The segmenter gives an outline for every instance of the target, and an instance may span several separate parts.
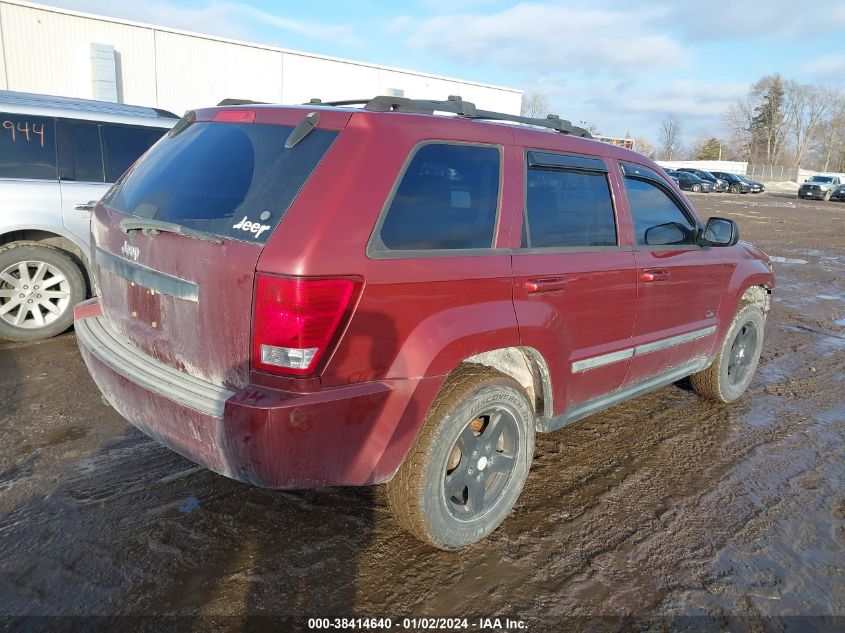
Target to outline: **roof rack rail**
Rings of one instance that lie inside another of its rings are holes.
[[[473,102],[464,101],[460,96],[449,96],[446,101],[413,99],[393,96],[377,96],[370,99],[362,99],[324,102],[319,99],[311,99],[307,105],[347,106],[352,105],[363,105],[364,110],[383,112],[392,111],[410,113],[432,114],[436,112],[446,112],[472,119],[513,122],[551,129],[560,133],[586,138],[593,138],[587,129],[572,125],[569,121],[551,113],[545,118],[535,118],[478,109]]]

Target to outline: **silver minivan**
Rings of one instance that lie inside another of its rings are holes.
[[[89,267],[90,202],[98,200],[127,169],[139,157],[178,121],[177,115],[159,109],[80,99],[4,91],[0,91],[0,268],[0,338],[16,341],[28,341],[51,337],[66,330],[71,325],[73,306],[87,297],[91,290]]]

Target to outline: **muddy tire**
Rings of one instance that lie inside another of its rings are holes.
[[[15,242],[0,249],[0,338],[15,341],[30,341],[50,338],[68,329],[73,321],[73,306],[86,298],[86,286],[82,271],[69,255],[57,248],[32,242]]]
[[[510,512],[524,486],[533,457],[535,434],[533,411],[524,390],[517,382],[501,373],[478,365],[465,365],[452,374],[428,414],[419,436],[393,480],[387,484],[388,501],[394,515],[406,530],[423,541],[441,549],[453,549],[473,543],[487,536],[501,524]]]
[[[832,192],[831,191],[827,191],[824,195],[823,197],[823,201],[827,202],[828,201],[831,199]]]
[[[757,367],[762,349],[765,320],[762,312],[757,305],[745,305],[737,313],[714,361],[708,368],[690,376],[692,386],[696,393],[703,397],[722,402],[730,402],[739,398],[744,392],[752,379]]]

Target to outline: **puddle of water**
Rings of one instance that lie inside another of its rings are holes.
[[[845,317],[833,321],[835,325],[845,327]]]
[[[179,511],[183,513],[187,513],[192,511],[199,507],[200,503],[197,497],[191,494],[179,507]]]
[[[778,263],[791,264],[806,264],[808,260],[797,258],[787,258],[779,256],[771,256],[770,259],[774,262]]]

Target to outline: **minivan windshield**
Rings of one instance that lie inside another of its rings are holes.
[[[135,164],[132,168],[103,198],[103,203],[116,210],[135,216],[171,222],[213,234],[262,244],[266,242],[338,134],[336,131],[316,129],[292,148],[283,147],[293,127],[265,124],[218,122],[195,122],[175,134],[168,134]]]

